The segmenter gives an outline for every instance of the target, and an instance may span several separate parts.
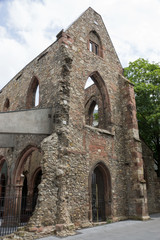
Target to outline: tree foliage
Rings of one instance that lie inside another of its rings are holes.
[[[141,58],[137,60],[129,63],[129,66],[124,69],[124,74],[134,85],[135,94],[137,110],[137,116],[140,134],[145,143],[153,150],[155,162],[157,166],[157,173],[160,178],[160,64],[156,63],[150,63],[146,60]]]

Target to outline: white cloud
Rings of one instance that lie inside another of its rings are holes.
[[[114,13],[111,9],[111,14],[107,16],[108,12],[104,13],[104,20],[109,19],[106,23],[108,29],[114,44],[117,52],[124,66],[128,65],[128,62],[134,60],[139,57],[143,57],[148,59],[151,61],[159,61],[160,51],[160,45],[159,41],[160,37],[159,25],[160,17],[160,1],[156,0],[145,0],[137,1],[132,0],[130,1],[124,0],[118,1]]]
[[[14,39],[10,38],[7,33],[5,29],[6,28],[0,27],[0,52],[1,56],[0,67],[0,79],[1,79],[0,83],[0,87],[7,83],[8,79],[9,81],[12,75],[13,77],[16,73],[15,70],[19,71],[19,67],[23,67],[26,62],[25,59],[27,55],[27,53],[24,47]]]
[[[121,62],[124,67],[127,66],[129,61],[133,61],[140,57],[143,57],[152,61],[160,62],[160,42],[159,44],[160,35],[159,25],[160,19],[160,0],[154,0],[103,0],[67,0],[69,1],[61,0],[7,0],[5,1],[0,1],[0,12],[1,16],[0,29],[0,51],[1,55],[0,68],[0,88],[4,86],[7,82],[31,60],[53,42],[55,41],[56,34],[63,28],[65,29],[70,24],[84,11],[90,6],[96,10],[102,17]]]

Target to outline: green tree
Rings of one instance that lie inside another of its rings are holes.
[[[124,74],[134,85],[135,95],[137,110],[137,116],[139,128],[140,136],[144,141],[152,150],[154,155],[155,163],[157,166],[157,173],[160,178],[160,63],[151,63],[147,60],[141,58],[128,64],[130,65],[124,69]]]

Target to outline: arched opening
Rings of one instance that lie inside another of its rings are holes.
[[[89,35],[88,39],[89,37],[88,43],[88,47],[89,51],[90,51],[99,56],[103,57],[102,45],[100,37],[96,31],[94,30],[92,31],[90,31]]]
[[[37,203],[38,193],[39,192],[38,187],[41,182],[42,174],[42,170],[40,169],[39,168],[37,172],[36,170],[36,173],[34,181],[33,192],[32,207],[32,211],[34,211]]]
[[[104,193],[105,195],[104,188],[104,182],[103,175],[99,167],[96,167],[92,175],[92,218],[93,222],[105,221],[105,206]]]
[[[10,107],[10,103],[9,98],[6,98],[3,109],[3,111],[8,111]]]
[[[27,148],[23,150],[16,164],[14,174],[13,184],[15,187],[15,197],[19,199],[20,205],[16,206],[15,207],[20,214],[20,219],[22,223],[27,223],[27,222],[32,215],[36,205],[38,194],[38,186],[41,180],[42,171],[36,171],[37,169],[41,169],[40,164],[42,160],[42,155],[38,148],[37,148],[33,146],[28,146]],[[35,192],[33,195],[33,188],[35,188]],[[18,214],[17,212],[13,214]],[[37,172],[36,176],[35,172]],[[34,198],[35,200],[32,199]]]
[[[111,217],[111,183],[110,174],[108,168],[101,162],[97,164],[96,165],[90,175],[90,220],[94,222],[97,222],[106,221],[106,219]]]
[[[86,124],[91,126],[100,128],[110,130],[111,124],[111,116],[110,103],[108,93],[104,82],[98,72],[93,72],[89,77],[86,82],[84,90],[85,92],[84,104],[85,108],[85,122]]]
[[[29,108],[35,107],[39,105],[39,82],[38,78],[34,76],[31,81],[30,85],[28,89],[26,104],[26,107]]]
[[[39,104],[39,84],[36,89],[34,102],[34,106],[38,106]]]
[[[98,109],[99,109],[98,105],[94,99],[91,103],[90,107],[89,108],[88,115],[88,119],[86,121],[87,124],[94,127],[98,127],[99,123],[99,114]]]

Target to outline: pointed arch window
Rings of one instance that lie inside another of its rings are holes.
[[[110,130],[111,124],[111,116],[110,103],[108,94],[107,89],[103,80],[99,74],[98,72],[93,72],[90,76],[86,82],[84,89],[84,93],[85,97],[84,98],[85,118],[85,124],[89,125],[93,127]]]
[[[90,108],[89,106],[88,117],[88,125],[90,125],[94,127],[98,127],[99,123],[98,118],[99,120],[98,109],[98,105],[94,99],[91,103]]]
[[[39,92],[39,80],[35,77],[33,77],[30,84],[27,95],[27,100],[26,102],[27,108],[37,107],[39,104],[39,97],[40,99]]]
[[[99,122],[98,119],[99,121],[98,108],[98,104],[96,103],[94,108],[93,111],[93,121],[92,125],[95,127],[98,127]]]
[[[34,106],[38,106],[39,104],[39,83],[36,89],[34,102]]]
[[[89,50],[99,56],[103,57],[103,54],[101,41],[99,35],[95,32],[97,31],[91,31],[89,34],[89,47],[88,45]]]
[[[99,45],[98,45],[92,41],[90,40],[89,42],[90,48],[89,48],[91,52],[93,52],[97,55],[99,55]]]
[[[9,98],[6,98],[3,109],[4,111],[8,111],[10,106],[10,103]]]

